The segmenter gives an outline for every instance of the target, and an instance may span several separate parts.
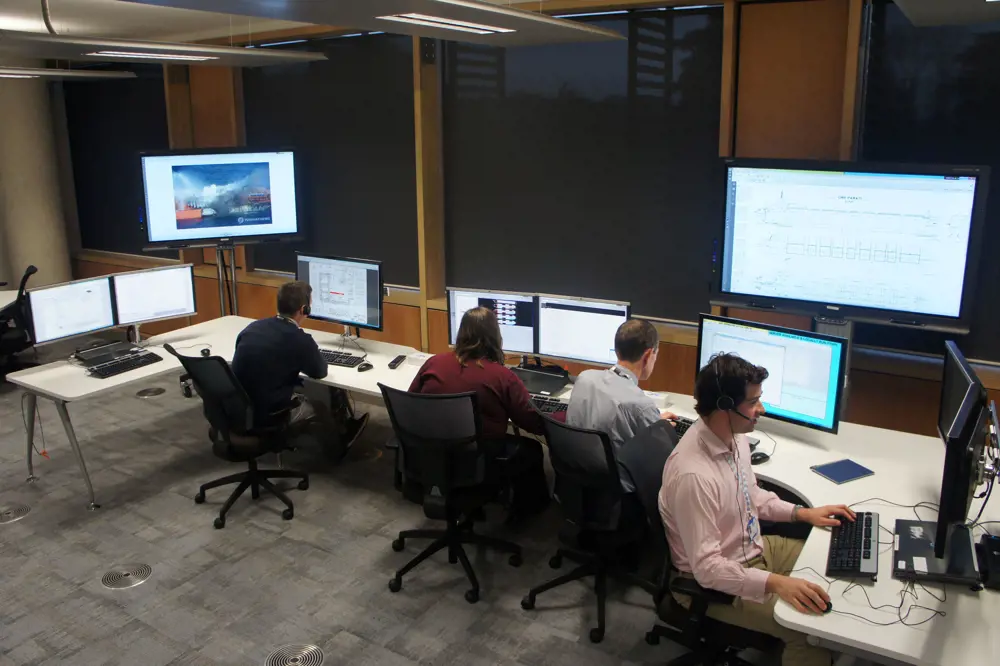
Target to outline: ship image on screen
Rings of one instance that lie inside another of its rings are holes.
[[[187,229],[272,224],[270,171],[269,163],[258,163],[241,163],[174,165],[172,169],[174,204],[177,230]]]
[[[730,167],[721,291],[729,293],[958,318],[961,310],[977,182],[976,177]]]

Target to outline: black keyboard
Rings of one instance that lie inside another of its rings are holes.
[[[683,436],[687,431],[694,423],[694,421],[683,417],[679,417],[674,421],[675,425],[674,428],[676,432],[679,436]]]
[[[130,371],[162,361],[162,357],[153,352],[145,351],[143,352],[120,357],[112,361],[93,366],[88,371],[90,376],[102,379],[113,377]]]
[[[357,367],[364,359],[363,357],[344,352],[332,351],[334,350],[320,349],[321,355],[328,365],[347,367]]]
[[[832,578],[857,577],[866,577],[876,578],[878,570],[878,556],[879,518],[877,513],[867,512],[857,512],[855,522],[841,519],[841,524],[832,528],[826,575]]]
[[[567,409],[567,403],[559,400],[536,395],[531,398],[533,404],[539,411],[545,414],[549,414],[565,412]]]

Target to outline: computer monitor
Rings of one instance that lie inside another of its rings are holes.
[[[979,485],[979,464],[990,437],[989,427],[991,414],[985,388],[955,343],[946,342],[939,417],[939,433],[946,447],[934,551],[935,557],[942,558],[947,556],[949,539],[954,538],[954,527],[966,525],[975,490]]]
[[[496,312],[503,340],[503,348],[505,352],[524,354],[534,354],[536,350],[537,327],[536,323],[537,311],[535,295],[523,293],[448,288],[449,332],[450,345],[455,345],[462,318],[468,310],[478,307],[485,307]]]
[[[308,283],[313,289],[310,318],[366,329],[381,330],[383,325],[383,285],[380,268],[381,262],[374,260],[311,255],[299,253],[297,259],[297,279]]]
[[[630,317],[630,304],[626,302],[607,301],[563,296],[540,295],[538,299],[538,353],[546,356],[597,364],[611,365],[617,362],[614,346],[614,340],[617,329]]]
[[[726,208],[722,247],[720,291],[736,300],[824,314],[830,313],[887,322],[920,324],[961,331],[968,328],[989,181],[988,167],[916,166],[780,160],[734,159],[727,161]]]
[[[179,151],[140,155],[144,189],[145,216],[143,222],[150,247],[193,247],[235,243],[243,244],[275,239],[290,240],[300,233],[294,152],[290,151],[264,152],[241,149],[216,149],[209,151]]]
[[[113,275],[114,299],[117,324],[123,326],[138,324],[191,315],[196,313],[193,266],[189,264],[181,266],[173,266]]]
[[[36,346],[115,327],[111,281],[110,277],[104,276],[28,290],[28,301],[32,324],[33,337]]]
[[[838,431],[841,400],[846,368],[847,339],[746,321],[702,314],[699,328],[698,351],[698,369],[705,367],[716,354],[733,353],[754,364],[766,368],[769,374],[763,385],[763,403],[769,417],[833,433]]]

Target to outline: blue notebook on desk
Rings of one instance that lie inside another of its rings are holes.
[[[810,469],[818,474],[839,485],[845,483],[862,478],[873,475],[873,471],[849,459],[845,459],[839,461],[813,466]]]

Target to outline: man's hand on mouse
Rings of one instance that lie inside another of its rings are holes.
[[[809,508],[799,508],[794,515],[795,522],[805,522],[815,526],[838,526],[841,522],[834,516],[839,516],[845,518],[849,521],[853,522],[856,517],[854,512],[846,505],[826,505],[821,507]]]
[[[776,593],[782,599],[791,605],[800,612],[811,614],[824,614],[830,598],[827,592],[817,584],[798,578],[773,573],[768,576],[765,589],[769,593]]]

